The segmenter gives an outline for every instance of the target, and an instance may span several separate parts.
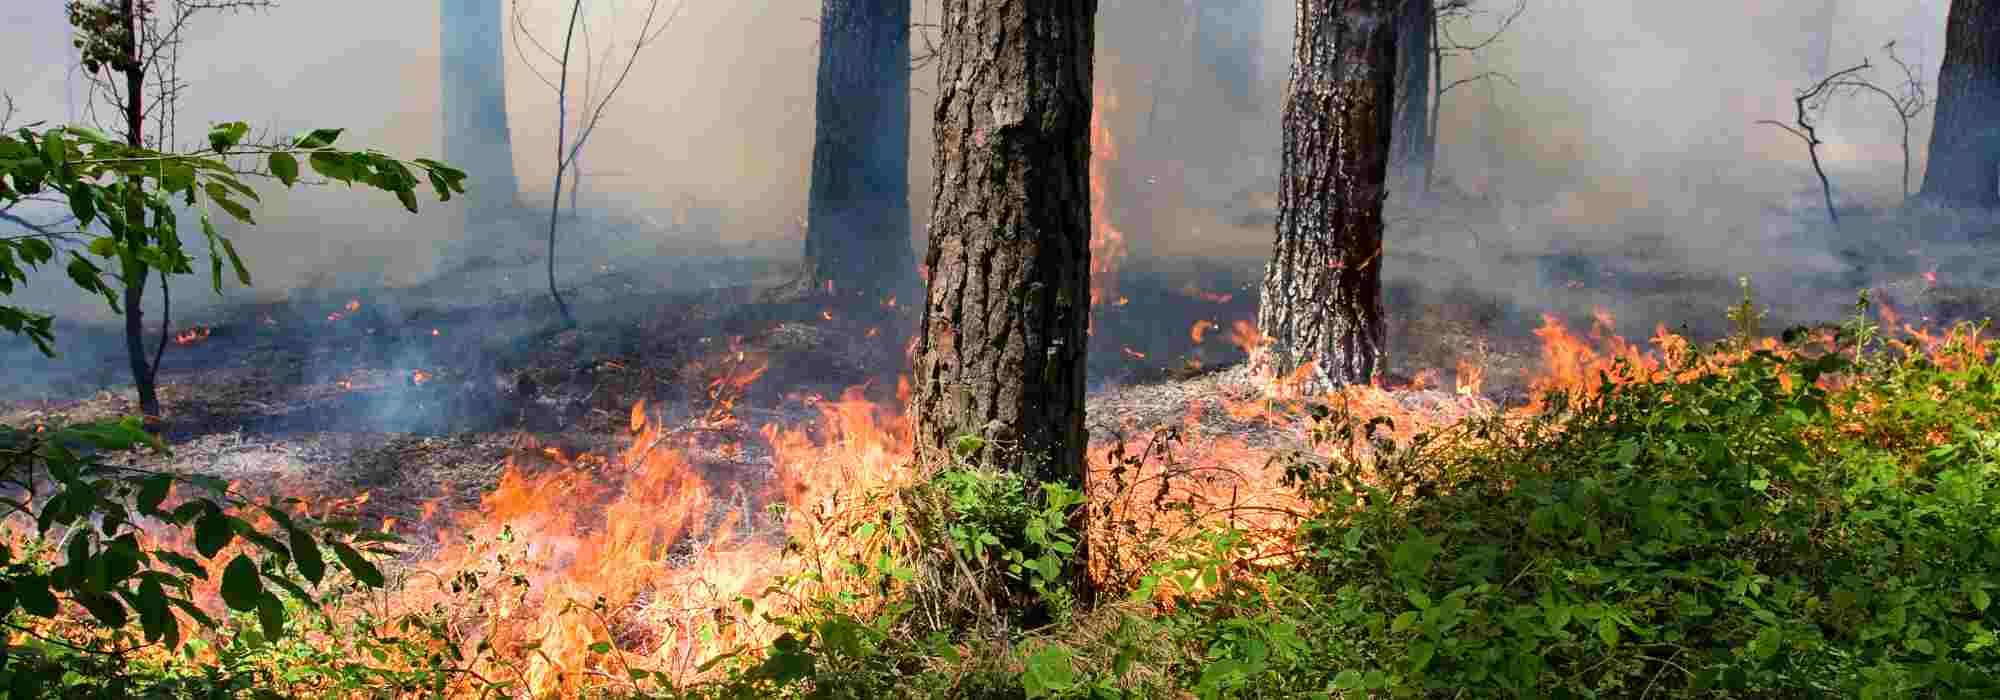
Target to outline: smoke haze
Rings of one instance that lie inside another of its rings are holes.
[[[1796,201],[1810,187],[1801,145],[1756,119],[1792,120],[1789,92],[1805,82],[1816,59],[1836,68],[1872,59],[1878,81],[1897,81],[1878,47],[1891,40],[1934,81],[1941,50],[1946,0],[1688,0],[1530,0],[1525,12],[1483,55],[1447,60],[1443,81],[1495,70],[1512,79],[1461,85],[1443,99],[1439,179],[1476,196],[1505,201],[1509,215],[1476,235],[1530,245],[1661,239],[1693,263],[1756,272],[1799,263],[1754,250],[1768,239],[1773,205],[1795,219]],[[693,0],[640,60],[584,156],[585,205],[668,221],[690,207],[717,213],[713,245],[755,245],[772,255],[792,255],[804,212],[811,150],[817,1],[711,2]],[[1120,140],[1114,213],[1136,255],[1262,257],[1269,247],[1269,223],[1253,214],[1275,185],[1278,111],[1292,44],[1290,3],[1105,2],[1100,8],[1098,73],[1109,125]],[[346,143],[408,156],[439,155],[437,7],[405,0],[289,0],[267,13],[204,17],[188,38],[180,139],[190,143],[214,120],[242,119],[278,135],[321,126],[347,127]],[[280,193],[268,187],[258,226],[234,233],[259,280],[252,294],[275,295],[309,284],[410,284],[434,274],[453,231],[450,206],[428,202],[422,215],[410,216],[376,193],[319,187]],[[0,43],[0,85],[15,97],[26,120],[79,120],[83,95],[60,2],[14,2],[4,9],[10,41]],[[1842,196],[1884,204],[1895,200],[1899,133],[1892,113],[1864,96],[1828,115],[1825,152]],[[523,203],[544,207],[553,160],[553,95],[526,63],[509,37],[507,91]],[[921,72],[914,80],[911,200],[920,233],[930,195],[929,116],[936,78]],[[643,1],[591,2],[593,47],[630,41]],[[543,42],[559,41],[562,2],[521,0],[526,25]],[[1462,42],[1486,35],[1511,2],[1486,0],[1482,14],[1450,30]],[[71,313],[93,313],[69,289],[46,286],[25,301]],[[1920,174],[1929,113],[1914,136]],[[936,22],[937,8],[919,4],[917,23]],[[1832,17],[1824,32],[1811,18]],[[913,50],[926,52],[921,28]]]

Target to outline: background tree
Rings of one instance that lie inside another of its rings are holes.
[[[1937,94],[1929,160],[1919,197],[1947,206],[2000,208],[2000,0],[1952,0],[1947,21],[1945,52],[1937,83]]]
[[[1300,389],[1314,393],[1349,384],[1370,382],[1382,364],[1384,347],[1381,284],[1383,205],[1394,105],[1396,27],[1391,23],[1399,0],[1299,0],[1293,67],[1282,119],[1282,146],[1275,248],[1262,288],[1258,325],[1269,344],[1253,359],[1253,370],[1284,378],[1310,363],[1313,367]]]
[[[557,287],[555,274],[556,244],[565,176],[580,178],[579,165],[584,147],[601,122],[608,106],[626,82],[641,51],[660,37],[678,15],[683,3],[677,2],[663,11],[661,0],[649,0],[629,50],[621,67],[611,61],[616,42],[608,42],[603,57],[593,56],[589,47],[590,25],[583,21],[585,1],[571,0],[558,53],[535,39],[526,24],[517,1],[512,15],[517,49],[533,74],[556,94],[556,155],[545,244],[545,267],[549,293],[565,325],[576,323]],[[582,108],[576,112],[575,130],[571,131],[570,93],[572,86],[572,51],[580,26],[586,42],[578,76],[583,91]],[[549,63],[554,76],[543,73],[529,57],[522,44],[530,45]],[[607,78],[607,71],[616,66],[618,73]],[[571,206],[574,212],[576,200],[573,188]]]
[[[503,0],[440,0],[440,103],[443,153],[447,162],[458,164],[471,174],[464,221],[469,233],[488,225],[517,205],[518,189],[507,110],[503,45]]]
[[[917,286],[911,242],[909,192],[910,0],[823,0],[821,15],[815,110],[815,134],[802,281],[810,289],[829,289],[840,295],[853,294],[880,304],[884,297],[911,292]]]
[[[1430,94],[1433,53],[1433,35],[1438,20],[1436,0],[1403,0],[1397,19],[1397,92],[1392,163],[1394,181],[1397,188],[1407,193],[1428,192],[1429,161],[1435,156],[1435,138],[1430,129]]]
[[[947,0],[943,5],[935,127],[935,186],[926,262],[929,287],[917,348],[912,404],[917,457],[928,465],[948,464],[956,453],[978,466],[1021,473],[1031,487],[1043,481],[1082,485],[1086,444],[1084,424],[1086,332],[1089,312],[1089,130],[1092,100],[1095,1],[1043,2],[1036,0]],[[1080,580],[1081,549],[1072,559],[1070,580]]]

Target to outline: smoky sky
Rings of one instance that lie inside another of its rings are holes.
[[[1498,228],[1532,243],[1542,222],[1587,223],[1604,239],[1626,235],[1628,218],[1675,239],[1694,257],[1732,258],[1728,244],[1762,203],[1795,196],[1804,152],[1782,133],[1754,121],[1791,118],[1789,92],[1805,82],[1817,59],[1837,68],[1872,59],[1877,79],[1895,78],[1879,47],[1892,39],[1935,80],[1947,0],[1530,0],[1523,16],[1483,54],[1446,61],[1444,81],[1492,70],[1511,79],[1464,85],[1447,94],[1441,109],[1441,175],[1458,188],[1515,202],[1519,215]],[[811,152],[817,1],[688,1],[660,41],[643,53],[584,156],[585,205],[664,219],[689,202],[726,212],[721,244],[794,239],[804,212]],[[1100,3],[1098,77],[1115,110],[1105,121],[1120,141],[1116,218],[1137,253],[1260,257],[1270,243],[1269,227],[1217,212],[1257,199],[1275,179],[1279,107],[1289,61],[1293,11],[1289,2],[1151,1]],[[238,118],[276,135],[322,126],[346,127],[348,143],[413,157],[439,155],[437,4],[410,0],[286,0],[267,12],[205,17],[187,38],[180,137],[192,143],[212,121]],[[258,276],[256,288],[231,294],[276,295],[334,274],[363,271],[381,284],[411,283],[431,275],[454,227],[445,209],[427,200],[424,215],[410,216],[380,194],[335,187],[281,192],[268,185],[259,225],[233,233]],[[14,96],[26,121],[81,119],[82,91],[60,2],[4,2],[7,41],[0,41],[0,88]],[[1894,197],[1897,123],[1885,109],[1860,99],[1828,115],[1829,167],[1850,197]],[[553,92],[509,40],[507,98],[522,200],[545,203],[554,156]],[[931,185],[930,121],[936,77],[922,70],[913,79],[912,203],[920,232]],[[589,26],[596,51],[628,44],[642,1],[593,0]],[[546,43],[556,41],[562,2],[521,0],[527,28]],[[1512,0],[1482,0],[1488,12],[1452,29],[1463,40],[1482,36]],[[931,2],[912,12],[920,24],[938,20]],[[1929,114],[1916,135],[1919,174]]]

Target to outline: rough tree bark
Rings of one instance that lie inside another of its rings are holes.
[[[440,44],[441,48],[440,70],[443,147],[445,160],[468,172],[465,214],[470,225],[493,219],[515,206],[518,193],[505,96],[503,0],[441,0]]]
[[[1393,152],[1391,160],[1396,186],[1406,192],[1422,193],[1427,190],[1428,164],[1434,153],[1433,135],[1430,130],[1431,57],[1433,28],[1436,22],[1435,0],[1403,0],[1396,21],[1396,103],[1392,143]]]
[[[1929,160],[1919,198],[1949,206],[2000,208],[2000,0],[1952,0],[1946,27],[1946,46],[1940,71]]]
[[[1090,227],[1088,178],[1095,0],[945,0],[935,123],[935,187],[926,260],[929,288],[918,344],[912,405],[917,455],[928,464],[944,463],[961,435],[983,436],[988,444],[970,456],[975,463],[1024,473],[1032,481],[1082,482],[1085,444],[1084,409]]]
[[[910,0],[823,0],[820,24],[820,58],[817,71],[816,128],[804,253],[804,282],[814,288],[830,287],[839,296],[858,295],[879,305],[885,297],[913,292],[918,286],[910,240],[909,186]]]
[[[1282,120],[1283,140],[1275,250],[1263,284],[1258,324],[1269,343],[1254,359],[1253,370],[1285,378],[1310,362],[1313,368],[1300,389],[1315,393],[1372,379],[1383,361],[1384,331],[1381,302],[1382,212],[1393,112],[1396,58],[1395,0],[1298,0],[1294,61]]]

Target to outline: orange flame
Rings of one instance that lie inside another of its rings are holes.
[[[190,345],[202,342],[210,337],[211,329],[205,326],[195,326],[174,335],[173,339],[176,344],[185,345]]]

